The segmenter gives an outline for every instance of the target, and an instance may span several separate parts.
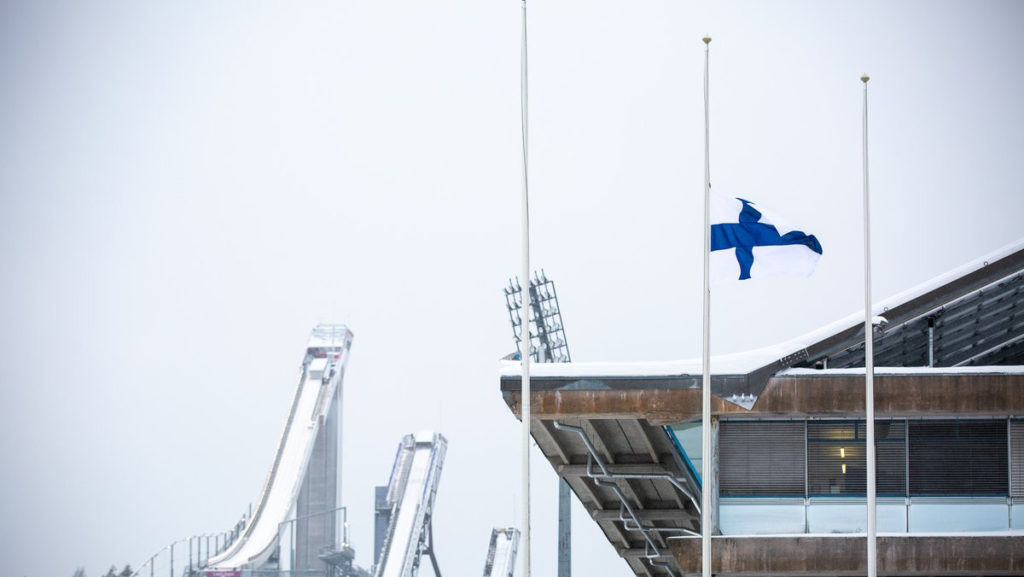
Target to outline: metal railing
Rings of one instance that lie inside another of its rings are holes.
[[[620,474],[610,472],[598,453],[596,448],[582,427],[568,425],[555,420],[553,424],[555,428],[578,435],[588,452],[587,475],[597,486],[605,488],[613,492],[620,502],[619,516],[626,531],[638,532],[643,536],[645,553],[641,556],[653,567],[658,567],[664,570],[672,577],[676,575],[670,563],[659,560],[667,555],[659,548],[657,534],[663,532],[673,532],[696,536],[701,535],[684,527],[649,527],[642,524],[629,500],[615,480],[642,479],[657,479],[667,481],[689,499],[699,512],[700,508],[696,498],[684,485],[684,481],[667,472],[631,474]],[[595,462],[601,471],[594,471],[593,466]]]
[[[131,577],[174,577],[176,562],[181,575],[189,575],[206,565],[208,559],[222,552],[232,545],[238,538],[244,525],[244,519],[231,530],[218,533],[206,533],[178,539],[165,546],[141,563]]]
[[[322,565],[312,569],[275,568],[247,569],[240,573],[246,577],[306,577],[359,576],[367,573],[350,562],[353,555],[348,544],[347,507],[339,507],[291,519],[278,523],[278,548],[283,549],[287,541],[288,565],[294,564],[296,557],[296,529],[300,523],[331,516],[324,522],[334,526],[325,528],[331,535],[332,546],[319,546],[315,552]],[[251,518],[246,514],[233,529],[219,533],[208,533],[178,539],[165,546],[141,563],[135,571],[132,577],[204,577],[210,559],[225,551],[236,542]],[[329,559],[337,557],[336,565]],[[343,553],[336,556],[331,553]],[[280,551],[278,557],[280,563]]]

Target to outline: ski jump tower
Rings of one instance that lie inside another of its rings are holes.
[[[352,556],[345,537],[344,510],[341,506],[341,453],[342,383],[353,335],[344,325],[319,325],[313,329],[307,344],[298,383],[287,421],[257,506],[234,541],[202,565],[207,575],[232,576],[277,571],[295,575],[323,575],[330,565],[350,564]]]

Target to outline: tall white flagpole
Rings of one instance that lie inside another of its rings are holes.
[[[704,95],[705,113],[705,163],[704,218],[703,288],[702,297],[703,305],[702,386],[702,496],[701,513],[702,553],[702,577],[711,577],[711,494],[713,490],[711,480],[711,386],[710,363],[710,296],[709,279],[710,257],[710,222],[709,211],[710,189],[709,134],[709,45],[712,39],[706,35],[702,40],[705,44]]]
[[[863,100],[863,197],[864,219],[864,242],[865,322],[864,326],[865,336],[865,393],[866,415],[867,533],[867,577],[876,577],[877,572],[876,525],[876,480],[873,379],[874,373],[873,350],[873,322],[871,288],[870,233],[869,189],[868,166],[868,123],[867,84],[870,78],[865,74],[860,78],[864,85]]]
[[[522,370],[521,403],[522,435],[521,457],[522,461],[522,536],[523,542],[522,559],[522,577],[530,577],[531,562],[530,523],[530,434],[531,412],[530,399],[531,395],[530,378],[531,343],[529,317],[531,306],[529,262],[529,210],[528,187],[528,80],[527,57],[527,9],[526,0],[522,0],[521,82],[522,180],[522,258],[520,279],[522,279],[520,319],[520,351]]]

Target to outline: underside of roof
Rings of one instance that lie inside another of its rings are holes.
[[[669,537],[695,534],[699,526],[699,485],[679,457],[664,427],[653,426],[642,419],[565,419],[561,420],[533,420],[531,430],[534,438],[558,475],[565,480],[608,539],[638,576],[668,575],[664,565],[669,564],[677,575],[679,570],[669,546]]]

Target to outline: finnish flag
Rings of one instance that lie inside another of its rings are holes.
[[[749,201],[743,199],[711,194],[710,217],[711,250],[710,259],[710,281],[715,282],[784,276],[810,276],[822,252],[822,248],[815,236],[790,228]]]

